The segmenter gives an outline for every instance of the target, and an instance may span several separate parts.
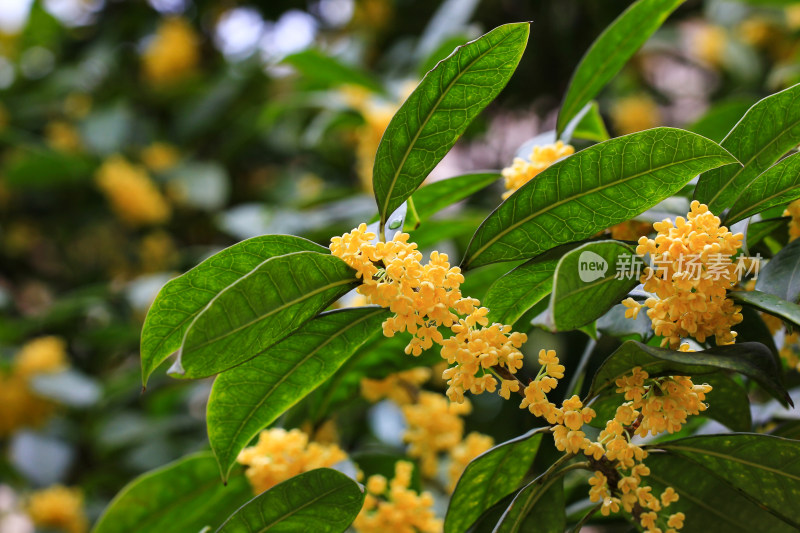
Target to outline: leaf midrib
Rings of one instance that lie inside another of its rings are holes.
[[[495,44],[492,45],[473,60],[462,70],[458,74],[441,93],[431,110],[426,116],[408,146],[396,170],[387,190],[386,197],[383,206],[381,216],[382,221],[388,215],[388,206],[392,198],[392,194],[398,179],[403,169],[405,164],[422,132],[438,109],[439,105],[462,76],[471,69],[473,65],[502,44],[508,38],[514,33],[510,31]],[[458,53],[462,52],[464,48],[461,48]]]
[[[681,445],[668,444],[661,447],[667,451],[674,450],[681,450],[693,453],[703,454],[724,459],[730,461],[739,463],[751,467],[763,470],[786,477],[795,481],[800,482],[800,476],[790,474],[780,470],[760,464],[749,461],[733,456],[718,452]]]

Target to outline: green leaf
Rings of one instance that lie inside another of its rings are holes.
[[[603,89],[606,84],[615,76],[635,53],[662,24],[670,14],[681,4],[684,0],[639,0],[626,9],[595,41],[581,60],[573,75],[558,116],[556,130],[559,138],[572,118]]]
[[[752,291],[731,291],[729,295],[740,302],[790,322],[799,327],[800,327],[800,305],[789,302],[777,296],[756,290]]]
[[[341,533],[347,529],[361,510],[365,496],[358,484],[347,476],[332,469],[320,468],[293,477],[260,494],[237,511],[218,529],[216,533],[247,533],[311,531],[322,533]]]
[[[752,430],[752,422],[749,399],[746,390],[732,379],[721,373],[702,376],[701,381],[712,386],[712,391],[706,398],[707,410],[702,412],[701,415],[719,422],[735,432],[747,432]]]
[[[639,274],[643,269],[644,264],[631,247],[616,241],[599,241],[585,244],[569,252],[561,258],[556,269],[549,309],[557,331],[568,331],[591,323],[624,298],[630,290],[639,284]]]
[[[760,270],[756,284],[756,290],[774,295],[787,301],[797,303],[800,298],[800,238],[789,243]]]
[[[422,187],[414,193],[411,198],[419,221],[424,221],[442,209],[466,198],[490,185],[501,178],[501,174],[493,172],[467,174],[439,181]],[[406,225],[410,224],[407,220]]]
[[[708,138],[718,143],[722,141],[728,133],[753,104],[753,99],[734,99],[715,103],[706,113],[686,129]]]
[[[782,160],[761,174],[745,189],[745,193],[740,196],[726,216],[724,222],[727,224],[731,224],[773,207],[788,203],[800,197],[800,153],[788,157]]]
[[[672,486],[680,495],[680,501],[673,506],[686,514],[684,533],[725,530],[740,532],[765,531],[780,533],[800,530],[800,509],[797,505],[797,496],[800,492],[800,448],[797,441],[767,435],[747,434],[727,434],[692,437],[648,446],[647,466],[652,470],[647,479],[662,486]]]
[[[351,309],[343,309],[324,313],[307,322],[294,333],[247,362],[219,375],[213,385],[207,407],[207,421],[209,440],[225,478],[239,451],[259,432],[331,376],[375,333],[380,331],[380,325],[391,313],[383,308],[371,306]]]
[[[373,186],[382,222],[412,194],[455,143],[478,113],[495,98],[507,83],[520,60],[529,36],[529,23],[517,23],[500,26],[476,40],[461,46],[429,72],[391,120],[378,147],[373,172]]]
[[[572,133],[571,138],[583,139],[596,142],[601,142],[611,139],[599,110],[599,107],[596,101],[592,101],[586,105],[589,106],[587,112],[583,115]]]
[[[19,189],[42,190],[65,186],[82,186],[91,181],[95,166],[86,155],[68,153],[37,147],[23,147],[10,155],[3,169],[4,181],[10,188]]]
[[[519,492],[504,513],[494,529],[494,533],[522,533],[526,532],[547,533],[563,533],[566,526],[565,501],[562,478],[555,476],[547,480],[541,476],[519,491]]]
[[[781,403],[786,405],[791,401],[782,383],[781,371],[769,349],[760,343],[747,342],[731,345],[721,346],[698,352],[683,352],[650,346],[634,341],[627,341],[604,361],[594,376],[588,395],[589,399],[607,390],[615,388],[615,380],[628,374],[635,367],[640,367],[652,377],[676,374],[681,375],[700,376],[722,370],[733,371],[752,378]]]
[[[800,142],[800,84],[760,100],[747,112],[720,144],[740,161],[743,166],[732,166],[711,170],[700,176],[695,192],[694,198],[707,205],[712,212],[719,213],[737,201],[743,192],[759,175]]]
[[[537,455],[544,430],[537,429],[496,446],[482,454],[469,463],[457,484],[450,501],[444,523],[444,533],[459,533],[467,530],[481,515],[504,497],[518,488]]]
[[[463,265],[471,268],[495,262],[529,258],[561,244],[587,238],[615,224],[629,220],[674,194],[695,175],[706,170],[735,162],[733,157],[713,142],[690,132],[672,128],[657,128],[609,140],[587,148],[553,165],[521,187],[484,220],[470,242]]]
[[[327,249],[300,237],[284,235],[267,235],[246,240],[215,254],[181,276],[174,279],[164,285],[149,310],[143,327],[141,341],[141,358],[143,381],[145,385],[151,373],[180,346],[187,329],[198,314],[222,291],[242,278],[269,258],[301,251],[315,251],[319,253],[328,253]]]
[[[226,487],[220,480],[216,462],[210,453],[204,452],[185,457],[156,470],[141,475],[124,487],[108,506],[94,528],[93,533],[139,533],[143,531],[168,531],[172,533],[196,533],[207,525],[215,526],[221,523],[236,509],[253,495],[245,476],[236,476]]]
[[[482,301],[484,306],[489,309],[489,317],[492,321],[510,325],[515,324],[524,314],[547,296],[552,290],[554,273],[561,256],[568,250],[572,249],[575,245],[569,244],[549,251],[536,257],[517,267],[499,278],[491,285]]]
[[[777,230],[787,228],[789,219],[788,217],[781,217],[779,218],[772,218],[750,223],[747,228],[746,239],[746,243],[749,248],[753,247],[765,238]]]
[[[359,85],[375,92],[381,93],[384,89],[370,75],[358,69],[343,63],[332,57],[328,56],[316,49],[308,49],[288,56],[282,61],[293,66],[307,78],[332,86],[339,85]]]
[[[233,367],[255,357],[296,330],[308,320],[358,284],[354,270],[338,257],[312,252],[297,252],[268,259],[214,297],[194,319],[185,334],[176,362],[171,371],[176,377],[197,378],[210,376]]]

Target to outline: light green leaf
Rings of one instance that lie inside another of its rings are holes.
[[[507,83],[519,62],[528,39],[529,23],[517,23],[500,26],[476,40],[461,46],[429,72],[392,119],[384,134],[377,151],[373,173],[373,186],[382,222],[413,193],[454,144],[477,114],[496,97]]]
[[[706,170],[735,162],[733,157],[713,142],[690,132],[672,128],[656,128],[599,143],[556,163],[520,188],[483,221],[470,242],[463,265],[472,268],[495,262],[529,258],[561,244],[587,238],[615,224],[629,220],[674,194],[695,175]]]
[[[790,399],[782,383],[781,371],[769,349],[760,343],[748,342],[718,347],[696,352],[683,352],[650,346],[634,341],[627,341],[604,361],[595,374],[588,394],[589,398],[596,396],[609,389],[613,390],[617,379],[629,374],[634,367],[640,367],[652,377],[672,374],[696,376],[713,373],[722,370],[733,371],[752,378],[781,403],[787,405]]]
[[[644,264],[631,247],[616,241],[599,241],[585,244],[569,252],[561,258],[555,271],[553,290],[549,307],[556,329],[560,331],[572,330],[592,322],[618,303],[638,284]]]
[[[220,480],[216,462],[210,453],[204,452],[182,458],[159,469],[141,475],[124,487],[108,506],[93,529],[93,533],[139,533],[145,531],[179,533],[196,533],[207,525],[217,526],[253,495],[245,476],[236,476],[226,487]]]
[[[273,257],[301,251],[314,251],[320,253],[328,253],[327,249],[300,237],[284,235],[266,235],[246,240],[215,254],[181,276],[164,285],[149,310],[143,327],[141,341],[141,356],[143,384],[157,367],[179,348],[185,333],[192,321],[220,292],[252,271],[265,261]]]
[[[670,14],[681,4],[684,0],[639,0],[626,9],[595,41],[580,62],[572,77],[557,119],[557,133],[560,138],[568,123],[587,103],[591,101],[620,70],[635,53],[662,24]]]
[[[460,478],[451,498],[445,519],[444,533],[459,533],[467,530],[481,515],[504,497],[517,489],[531,466],[538,452],[544,430],[537,429],[498,445],[477,457],[469,464]]]
[[[712,212],[719,213],[737,201],[743,192],[757,177],[791,149],[800,143],[800,83],[790,88],[760,100],[747,112],[720,144],[740,161],[743,166],[731,166],[708,171],[700,176],[693,198],[707,205]]]
[[[752,291],[731,291],[729,295],[740,302],[790,322],[800,327],[800,305],[789,302],[775,295],[755,290]]]
[[[800,198],[800,152],[784,159],[762,173],[746,188],[744,193],[740,196],[724,219],[725,224],[731,224],[776,206],[784,204]]]
[[[800,238],[789,243],[760,270],[755,288],[759,291],[771,294],[789,302],[800,303]]]
[[[611,139],[599,110],[599,107],[596,101],[592,101],[586,105],[589,106],[588,110],[581,118],[571,135],[571,138],[583,139],[596,142],[602,142]]]
[[[286,56],[283,61],[293,66],[307,78],[332,86],[339,85],[359,85],[375,92],[383,92],[383,87],[368,74],[354,67],[345,64],[334,58],[327,55],[316,49],[309,49]]]
[[[765,531],[780,533],[800,530],[800,509],[797,505],[797,496],[800,492],[800,447],[796,441],[773,436],[752,434],[727,434],[692,437],[648,446],[647,466],[652,470],[647,480],[656,484],[659,492],[666,486],[671,486],[680,494],[680,499],[674,506],[676,511],[683,511],[686,517],[684,533],[724,530],[739,532]]]
[[[489,309],[489,318],[494,322],[499,322],[503,324],[514,325],[524,314],[547,296],[552,290],[554,273],[561,256],[567,251],[575,247],[571,244],[551,250],[532,259],[500,277],[491,285],[482,301],[483,305]]]
[[[207,377],[231,368],[251,359],[290,334],[331,303],[358,285],[354,270],[338,257],[312,252],[297,252],[268,259],[214,297],[194,319],[185,334],[176,362],[171,371],[176,377],[194,378]]]
[[[486,172],[468,174],[438,181],[420,188],[411,196],[417,220],[412,222],[407,217],[406,226],[415,226],[419,222],[424,221],[445,207],[460,201],[485,188],[501,178],[501,174],[496,172]],[[409,214],[413,213],[409,207]]]
[[[504,513],[494,529],[494,533],[525,533],[529,532],[544,533],[563,533],[566,527],[565,502],[562,479],[557,475],[546,480],[542,475],[521,490],[519,492]]]
[[[347,529],[361,510],[365,496],[362,490],[356,482],[343,474],[331,469],[321,468],[303,473],[287,480],[262,493],[233,514],[217,531],[217,533],[249,533],[278,532],[291,533],[301,531],[312,531],[316,533],[341,533]]]
[[[225,478],[239,451],[259,432],[336,372],[371,336],[380,331],[380,324],[392,313],[382,308],[374,306],[326,312],[307,322],[291,335],[251,360],[216,377],[207,405],[207,421],[209,440]]]

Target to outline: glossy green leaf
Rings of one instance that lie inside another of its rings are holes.
[[[784,204],[800,198],[800,153],[787,157],[762,173],[746,188],[745,193],[741,195],[725,218],[725,224],[731,224],[776,206]]]
[[[682,186],[699,173],[718,166],[735,163],[734,158],[715,143],[690,132],[672,128],[657,128],[606,141],[587,148],[553,165],[521,187],[484,220],[470,242],[463,265],[470,268],[496,262],[530,258],[560,244],[587,238],[615,224],[629,220],[680,190]]]
[[[733,371],[752,378],[781,403],[787,405],[790,399],[782,383],[781,372],[770,350],[760,343],[748,342],[725,346],[721,346],[698,352],[682,352],[647,345],[634,341],[627,341],[604,361],[594,376],[588,396],[593,397],[615,387],[616,380],[630,373],[634,367],[642,367],[651,377],[674,374],[700,376],[722,370]]]
[[[174,279],[164,285],[149,310],[143,327],[141,341],[141,360],[144,385],[154,370],[179,348],[187,329],[194,319],[220,292],[252,271],[266,260],[273,257],[301,251],[315,251],[321,253],[328,253],[327,249],[300,237],[284,235],[267,235],[246,240],[215,254],[181,276]]]
[[[345,475],[332,469],[320,468],[293,477],[260,494],[237,511],[218,529],[216,533],[249,533],[278,532],[291,533],[301,531],[313,531],[317,533],[341,533],[347,529],[361,510],[365,496],[362,490],[357,483]]]
[[[186,333],[172,371],[178,377],[195,378],[211,376],[249,360],[292,333],[308,320],[358,284],[354,270],[338,257],[312,252],[297,252],[269,259],[215,296],[193,320]]]
[[[788,226],[788,221],[791,220],[787,217],[782,217],[778,218],[772,218],[750,223],[747,228],[746,239],[746,243],[749,248],[753,247],[765,238],[777,230],[783,229],[784,231]]]
[[[371,306],[359,308],[337,310],[321,314],[307,322],[294,333],[247,362],[219,375],[213,385],[207,407],[207,421],[209,440],[225,477],[239,452],[259,432],[331,376],[371,337],[380,330],[380,325],[391,313],[383,308]]]
[[[648,480],[660,486],[659,491],[665,486],[671,486],[680,494],[680,500],[673,506],[686,514],[684,533],[724,530],[739,532],[765,531],[780,533],[800,530],[800,509],[797,505],[797,496],[800,492],[800,447],[796,441],[773,436],[752,434],[727,434],[692,437],[649,446],[647,464],[651,471]]]
[[[469,464],[460,478],[451,498],[444,524],[444,533],[459,533],[467,530],[481,515],[504,497],[518,488],[536,457],[544,430],[536,429],[516,438],[496,446],[477,457]]]
[[[777,296],[756,290],[752,291],[731,291],[729,295],[740,302],[783,319],[800,327],[800,305],[789,302]]]
[[[753,104],[754,99],[737,99],[719,102],[715,104],[701,117],[686,129],[708,138],[718,143],[722,141],[728,133]]]
[[[757,177],[791,149],[800,143],[800,84],[763,99],[754,105],[742,118],[720,144],[740,161],[743,166],[732,166],[711,170],[700,176],[695,192],[694,198],[707,205],[712,212],[719,213],[737,201],[743,192]]]
[[[586,105],[590,106],[587,111],[581,118],[571,135],[571,138],[582,139],[597,142],[602,142],[611,138],[608,132],[603,119],[600,113],[598,103],[593,101]]]
[[[383,92],[382,87],[368,74],[354,67],[347,65],[332,57],[328,56],[316,49],[308,49],[288,56],[282,61],[293,66],[306,77],[330,85],[359,85],[375,92]]]
[[[494,529],[494,533],[525,533],[529,532],[544,533],[563,533],[566,526],[565,503],[563,484],[562,478],[556,476],[546,480],[541,476],[520,490],[504,513]]]
[[[591,101],[622,68],[635,53],[662,24],[670,14],[681,4],[684,0],[638,0],[625,10],[595,41],[580,62],[573,75],[558,116],[556,129],[559,138],[569,122],[587,103]]]
[[[512,325],[518,321],[527,311],[540,302],[551,292],[553,284],[553,276],[557,265],[562,255],[576,246],[570,244],[549,251],[536,257],[517,267],[500,277],[490,286],[482,300],[483,305],[489,309],[489,316],[492,321]]]
[[[188,456],[156,470],[141,475],[124,487],[108,506],[94,528],[92,533],[139,533],[145,531],[161,531],[173,533],[196,533],[206,526],[218,526],[235,510],[252,497],[252,490],[244,476],[237,476],[226,486],[221,482],[216,462],[210,453],[205,452]]]
[[[501,178],[501,173],[485,172],[468,174],[438,181],[422,187],[414,193],[412,197],[415,212],[417,219],[412,226],[419,222],[424,221],[442,209],[466,198],[490,185]],[[406,221],[406,227],[411,222],[408,217]]]
[[[400,108],[387,127],[377,151],[373,173],[373,186],[382,222],[413,193],[454,144],[477,114],[496,97],[506,84],[515,70],[525,48],[529,33],[529,23],[517,23],[500,26],[478,39],[458,48],[429,72]]]
[[[638,283],[644,264],[631,247],[616,241],[599,241],[585,244],[569,252],[561,258],[555,271],[552,294],[549,307],[556,329],[560,331],[569,331],[593,322],[613,306],[618,304]]]
[[[756,290],[774,295],[787,301],[800,304],[800,238],[790,242],[759,271],[755,286]]]
[[[719,422],[735,432],[747,432],[752,430],[752,421],[750,407],[750,403],[746,389],[727,376],[721,373],[706,375],[699,378],[700,382],[712,385],[712,391],[706,398],[707,410],[702,412],[701,415]]]

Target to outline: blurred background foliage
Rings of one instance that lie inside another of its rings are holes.
[[[29,531],[20,501],[31,517],[72,500],[93,520],[116,492],[135,475],[207,446],[203,411],[211,382],[180,382],[160,373],[141,394],[137,339],[146,310],[162,283],[225,246],[264,233],[293,233],[327,244],[329,239],[372,217],[376,210],[370,193],[372,160],[377,144],[397,105],[426,72],[455,47],[506,21],[533,20],[531,42],[511,83],[432,174],[430,180],[508,166],[522,143],[551,129],[571,72],[592,41],[629,3],[624,0],[495,1],[345,0],[281,1],[189,0],[3,0],[0,4],[0,531]],[[800,5],[687,0],[600,97],[599,108],[612,134],[619,135],[661,125],[683,126],[719,141],[750,105],[761,98],[800,81]],[[397,428],[404,424],[397,410],[367,417],[368,402],[334,391],[323,398],[337,407],[340,439],[351,449],[402,450]],[[458,258],[476,224],[501,200],[501,182],[491,190],[423,224],[411,237],[427,250],[434,246]],[[480,396],[466,425],[503,441],[531,423],[513,404],[507,410],[508,425],[494,425],[502,401]],[[501,270],[486,268],[467,275],[468,294],[478,297]],[[576,364],[587,338],[576,332],[553,339]],[[312,396],[283,422],[300,427],[320,398]],[[367,363],[337,384],[350,391],[371,368]],[[58,484],[80,488],[80,493],[58,488],[34,502],[29,492]],[[76,517],[66,530],[80,532],[87,526]]]

